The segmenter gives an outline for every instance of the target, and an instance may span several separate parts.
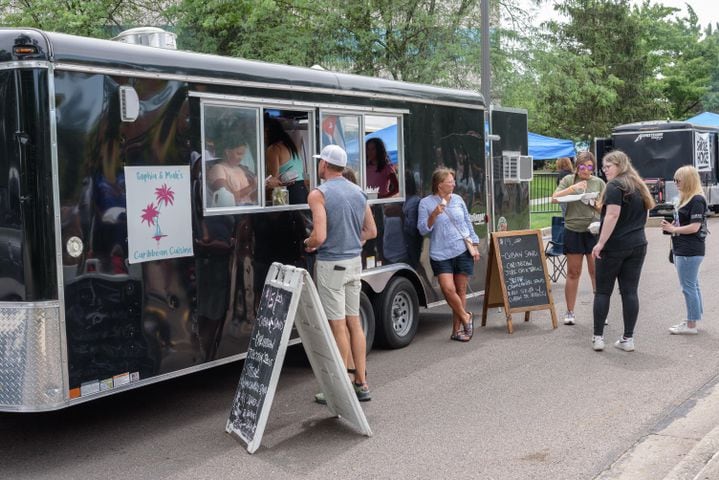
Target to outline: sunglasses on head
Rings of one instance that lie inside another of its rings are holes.
[[[582,165],[578,166],[578,169],[582,171],[593,171],[594,169],[595,168],[591,165]]]

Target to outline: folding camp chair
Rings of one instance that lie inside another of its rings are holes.
[[[567,259],[563,252],[564,228],[564,218],[560,216],[553,216],[552,221],[551,232],[552,236],[545,248],[545,256],[552,266],[552,271],[550,276],[551,282],[557,282],[561,276],[566,278],[566,267]]]

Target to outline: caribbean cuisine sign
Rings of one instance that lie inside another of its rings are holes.
[[[190,176],[189,166],[168,166],[154,167],[125,167],[125,174],[127,197],[128,251],[129,264],[180,257],[193,256],[193,250],[191,220]]]

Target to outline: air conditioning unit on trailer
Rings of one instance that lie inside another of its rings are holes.
[[[533,178],[533,157],[521,155],[521,152],[515,151],[502,151],[503,167],[503,179],[504,183],[518,183],[524,181],[531,181]]]

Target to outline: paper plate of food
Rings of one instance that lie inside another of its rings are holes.
[[[581,200],[584,196],[586,194],[575,194],[571,195],[567,195],[555,198],[560,203],[568,203]]]

